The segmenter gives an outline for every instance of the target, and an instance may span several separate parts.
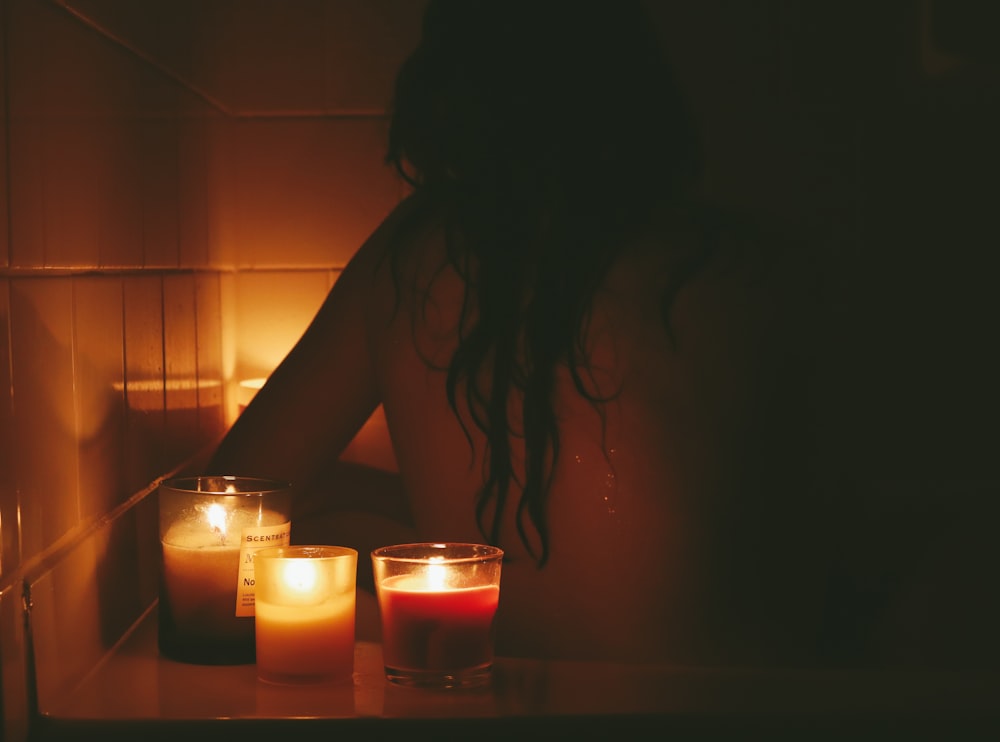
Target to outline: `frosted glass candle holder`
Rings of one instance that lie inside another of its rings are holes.
[[[281,684],[351,681],[353,675],[356,599],[357,551],[348,547],[328,545],[302,545],[260,549],[254,556],[256,583],[256,657],[258,677],[262,681]]]

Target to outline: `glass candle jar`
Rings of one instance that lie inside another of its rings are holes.
[[[261,549],[254,556],[256,584],[256,661],[259,680],[280,684],[300,684],[322,682],[351,682],[354,666],[357,561],[358,553],[354,548],[331,545],[299,545]]]
[[[255,659],[254,609],[255,605],[253,553],[262,547],[287,545],[290,541],[291,488],[288,483],[241,476],[205,476],[162,481],[158,489],[159,506],[160,572],[158,645],[163,655],[179,661],[200,664],[251,664]]]
[[[436,688],[459,688],[480,686],[489,682],[494,658],[494,622],[499,600],[503,550],[493,546],[462,543],[417,543],[381,547],[371,552],[382,631],[382,644],[386,678],[395,684]]]

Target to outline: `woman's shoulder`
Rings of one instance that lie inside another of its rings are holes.
[[[414,191],[401,198],[381,221],[355,253],[349,265],[362,264],[371,270],[377,270],[381,268],[390,254],[405,252],[407,248],[417,243],[419,236],[425,234],[432,226],[435,221],[438,210],[433,201],[420,191]]]

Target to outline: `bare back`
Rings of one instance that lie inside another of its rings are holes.
[[[539,569],[518,537],[509,503],[501,537],[507,554],[498,627],[498,650],[502,654],[639,661],[749,662],[778,651],[794,652],[799,639],[788,628],[813,626],[814,599],[786,588],[804,568],[799,534],[778,482],[760,489],[760,452],[776,442],[767,440],[772,402],[760,394],[774,381],[774,316],[766,288],[753,288],[740,272],[711,269],[680,292],[671,318],[677,344],[671,343],[661,320],[660,301],[671,263],[661,241],[683,237],[655,232],[622,256],[596,299],[588,343],[600,393],[617,392],[601,413],[575,390],[566,372],[556,389],[561,448],[548,506],[552,558]],[[414,304],[403,300],[393,315],[395,286],[385,266],[367,295],[366,321],[372,364],[418,539],[482,541],[474,515],[474,495],[482,484],[484,438],[471,425],[472,449],[446,400],[444,372],[427,367],[426,357],[442,368],[453,350],[462,282],[453,272],[437,273],[443,250],[440,231],[427,225],[411,236],[406,270],[417,270],[418,286],[431,288],[427,314],[414,318]],[[376,244],[365,247],[376,255],[383,249]]]

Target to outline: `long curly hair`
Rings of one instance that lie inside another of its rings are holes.
[[[593,297],[618,253],[647,222],[654,205],[666,199],[687,200],[699,175],[700,147],[652,25],[640,3],[625,0],[429,0],[424,18],[421,41],[399,70],[393,95],[387,160],[414,189],[433,201],[444,220],[447,262],[466,284],[457,347],[444,370],[448,402],[469,436],[458,402],[487,440],[482,486],[475,499],[477,521],[484,538],[499,544],[501,513],[515,495],[518,535],[541,567],[549,557],[546,501],[560,447],[559,424],[553,405],[557,367],[567,368],[578,392],[599,408],[601,400],[588,382],[589,365],[584,343]],[[523,478],[512,460],[512,439],[524,437]],[[664,319],[676,289],[663,296]],[[521,402],[512,419],[511,399]]]

